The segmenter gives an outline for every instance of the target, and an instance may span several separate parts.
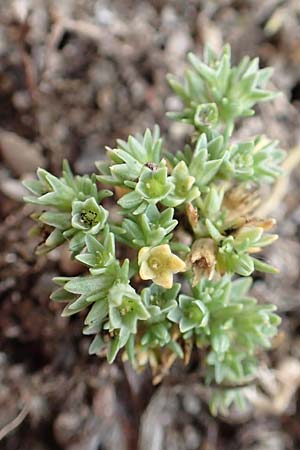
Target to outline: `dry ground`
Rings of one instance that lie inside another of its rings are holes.
[[[275,66],[274,85],[285,93],[274,104],[260,107],[258,117],[248,120],[239,131],[242,136],[262,132],[281,140],[283,148],[289,150],[299,145],[300,77],[300,4],[298,0],[110,0],[0,0],[0,347],[0,447],[4,450],[136,450],[138,441],[138,450],[300,450],[300,167],[278,187],[276,199],[264,204],[277,219],[281,239],[268,253],[269,260],[281,269],[280,275],[256,278],[255,291],[260,300],[275,302],[283,319],[280,333],[270,354],[263,358],[258,393],[252,408],[242,414],[234,412],[228,417],[211,418],[204,400],[204,388],[198,383],[190,383],[185,375],[174,384],[166,383],[155,389],[151,386],[149,374],[137,377],[129,368],[117,364],[110,367],[103,360],[87,356],[88,339],[81,335],[81,318],[69,319],[59,317],[59,308],[48,300],[52,287],[51,278],[57,274],[74,275],[79,267],[69,264],[65,250],[55,252],[47,259],[34,257],[35,240],[28,237],[30,208],[22,203],[23,189],[19,180],[32,175],[39,165],[59,174],[62,159],[67,156],[76,172],[93,171],[93,162],[103,156],[104,145],[113,145],[116,139],[159,123],[169,148],[179,149],[185,139],[185,128],[166,119],[163,113],[177,102],[164,81],[167,71],[182,75],[187,51],[201,52],[205,41],[218,51],[224,42],[231,43],[235,60],[243,55],[260,56],[261,64]],[[292,167],[299,154],[295,151],[289,161]]]

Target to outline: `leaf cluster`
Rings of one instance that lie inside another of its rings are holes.
[[[207,46],[202,60],[192,53],[187,56],[192,67],[186,71],[184,82],[180,84],[173,75],[168,76],[169,84],[174,91],[183,101],[185,106],[182,112],[169,113],[170,117],[183,122],[192,124],[197,128],[210,127],[220,124],[231,124],[238,118],[251,116],[256,113],[253,108],[256,103],[273,99],[277,94],[264,88],[273,73],[271,68],[259,69],[259,58],[252,59],[245,56],[237,66],[232,66],[230,45],[225,45],[220,57]]]
[[[255,104],[275,97],[264,88],[272,72],[268,69],[259,69],[257,59],[244,58],[237,66],[232,66],[229,46],[225,46],[220,57],[206,48],[203,62],[194,55],[189,56],[192,68],[186,72],[183,84],[169,76],[170,86],[183,102],[183,110],[171,114],[172,118],[193,125],[193,133],[188,145],[175,153],[165,149],[158,126],[126,141],[118,139],[116,149],[107,148],[107,160],[96,162],[98,174],[74,176],[67,162],[64,163],[62,177],[57,177],[42,168],[37,171],[37,179],[24,182],[31,195],[24,200],[36,206],[33,216],[47,237],[37,250],[41,255],[67,242],[74,258],[86,267],[86,274],[75,277],[59,277],[54,280],[58,286],[51,297],[54,301],[67,303],[61,315],[85,314],[83,334],[94,336],[89,348],[90,354],[105,355],[111,364],[119,353],[139,371],[150,364],[156,381],[166,374],[176,359],[181,357],[187,364],[192,351],[198,352],[207,385],[219,385],[212,395],[211,408],[213,413],[226,411],[232,403],[243,404],[243,390],[240,386],[255,377],[258,349],[268,348],[280,322],[273,305],[259,303],[248,292],[253,281],[249,276],[255,271],[277,273],[275,269],[256,254],[278,238],[270,232],[275,220],[257,218],[254,212],[259,202],[259,185],[273,182],[281,173],[280,164],[285,154],[277,144],[260,135],[246,141],[235,142],[231,140],[236,120],[253,114]],[[229,385],[230,389],[222,390],[222,385]]]

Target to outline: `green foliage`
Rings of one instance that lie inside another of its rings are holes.
[[[142,293],[141,293],[143,301],[147,308],[150,314],[150,317],[146,323],[146,328],[141,338],[140,345],[141,343],[140,351],[146,351],[152,348],[163,347],[170,348],[174,347],[170,331],[172,325],[168,319],[168,313],[172,310],[177,307],[177,302],[176,300],[181,287],[179,283],[174,284],[171,289],[165,289],[153,283],[150,287],[143,289]],[[183,356],[182,350],[179,345],[175,345],[176,353],[179,357]]]
[[[138,371],[150,363],[156,380],[167,372],[176,358],[188,359],[188,348],[199,353],[206,383],[213,387],[211,402],[212,414],[225,413],[233,403],[243,407],[243,386],[255,377],[258,349],[268,348],[280,322],[273,305],[259,303],[248,293],[252,283],[250,276],[255,270],[276,273],[275,269],[256,255],[278,237],[268,232],[274,223],[273,219],[260,219],[255,216],[258,199],[257,189],[261,183],[272,183],[281,173],[280,164],[285,154],[277,144],[260,135],[246,141],[230,142],[236,120],[253,114],[255,104],[275,97],[264,88],[271,74],[270,69],[258,69],[258,59],[244,58],[238,66],[232,66],[229,46],[225,46],[220,58],[206,48],[203,62],[194,55],[189,56],[192,67],[186,74],[182,85],[170,75],[169,84],[183,102],[183,110],[170,114],[174,119],[193,125],[194,129],[189,145],[175,154],[164,149],[158,126],[142,135],[118,141],[115,149],[107,148],[107,160],[95,163],[100,174],[74,176],[66,161],[60,178],[43,169],[37,170],[38,179],[24,182],[31,195],[24,200],[35,205],[34,219],[47,237],[37,250],[41,255],[67,242],[74,258],[86,267],[86,273],[75,277],[60,277],[55,279],[58,287],[51,296],[52,300],[67,303],[61,315],[68,316],[85,311],[83,334],[94,336],[89,349],[90,354],[105,354],[110,364],[121,353]],[[114,198],[103,204],[103,200],[115,194]],[[110,214],[109,201],[115,214]],[[112,191],[100,187],[111,186]]]
[[[146,209],[148,205],[155,205],[160,202],[164,204],[164,200],[168,195],[172,189],[172,184],[167,174],[167,167],[164,166],[152,169],[144,166],[141,171],[138,182],[129,186],[135,189],[124,195],[118,202],[119,205],[126,210],[132,211],[134,215],[142,214]]]
[[[247,181],[260,182],[264,181],[269,183],[274,181],[282,172],[280,164],[284,158],[285,153],[280,149],[278,147],[278,141],[268,141],[261,136],[259,136],[248,141],[239,143],[229,146],[228,153],[220,170],[219,175],[225,179],[234,179],[240,182]]]
[[[157,246],[168,242],[172,237],[171,233],[178,223],[178,221],[173,218],[174,214],[174,208],[167,208],[163,211],[161,213],[155,205],[149,205],[143,214],[135,215],[128,213],[122,222],[122,226],[115,226],[114,231],[119,235],[118,238],[121,242],[131,247],[139,249],[146,246]]]
[[[178,307],[171,310],[168,315],[169,319],[179,323],[180,330],[183,334],[184,339],[195,339],[196,345],[201,348],[205,347],[209,349],[205,360],[206,370],[206,380],[208,384],[215,382],[219,384],[224,381],[231,386],[239,385],[242,380],[249,380],[255,375],[257,364],[255,353],[257,347],[270,347],[270,338],[276,334],[280,318],[274,313],[275,305],[259,305],[255,299],[247,295],[252,282],[252,278],[245,278],[232,281],[227,274],[218,283],[203,279],[193,290],[193,297],[180,296]],[[230,404],[237,400],[235,394],[241,395],[241,391],[232,389]],[[216,406],[214,400],[211,405],[213,411]]]
[[[95,163],[101,175],[97,177],[99,181],[105,184],[121,186],[127,186],[131,180],[138,180],[145,165],[150,164],[149,168],[154,168],[161,163],[161,156],[162,140],[160,137],[159,127],[157,125],[154,129],[153,134],[148,128],[143,136],[129,137],[127,142],[121,140],[117,140],[118,147],[114,149],[107,148],[107,155],[111,160]]]
[[[60,179],[43,169],[38,169],[37,174],[39,180],[32,180],[24,181],[24,186],[34,195],[25,197],[25,201],[40,206],[45,210],[34,214],[33,218],[41,223],[54,229],[46,240],[38,249],[38,254],[47,253],[67,240],[69,244],[70,249],[74,254],[78,254],[85,246],[85,235],[90,234],[96,235],[104,227],[109,213],[99,204],[104,198],[108,197],[113,194],[105,189],[99,191],[97,186],[95,174],[91,177],[87,175],[74,177],[66,160],[63,167],[63,175]]]
[[[253,109],[256,103],[273,99],[276,94],[264,89],[272,73],[272,68],[260,69],[258,57],[252,60],[247,56],[236,66],[231,66],[231,55],[230,46],[226,44],[220,57],[207,47],[202,61],[195,55],[190,53],[189,58],[192,68],[186,72],[184,83],[180,84],[171,74],[168,78],[169,84],[176,94],[183,99],[186,108],[181,112],[169,114],[173,119],[192,124],[197,128],[208,128],[220,123],[227,125],[233,123],[236,118],[250,116],[255,113]]]
[[[205,191],[210,182],[219,182],[223,180],[234,180],[238,182],[246,182],[246,181],[258,183],[264,182],[271,183],[282,173],[280,166],[285,154],[278,146],[277,141],[268,141],[261,136],[256,137],[250,140],[233,144],[226,144],[223,136],[216,132],[208,136],[206,133],[201,133],[193,146],[187,145],[183,152],[179,151],[174,155],[170,153],[166,153],[166,157],[170,162],[174,166],[184,162],[187,167],[189,175],[195,178],[194,184],[202,191]]]

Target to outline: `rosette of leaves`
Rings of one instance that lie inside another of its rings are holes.
[[[195,299],[192,297],[183,294],[179,296],[178,307],[169,313],[168,318],[173,321],[179,324],[179,329],[183,334],[199,327],[205,327],[207,324],[209,316],[208,315],[208,311],[203,302],[199,299]]]
[[[114,337],[108,355],[108,361],[112,362],[115,358],[119,350],[126,345],[130,337],[137,334],[137,323],[139,320],[144,321],[150,317],[150,315],[142,301],[141,298],[127,282],[125,283],[115,283],[108,293],[109,317],[109,321],[104,325],[104,329],[108,329],[110,333],[114,333]]]
[[[233,234],[226,236],[222,235],[219,231],[209,219],[206,219],[206,224],[209,235],[216,242],[216,259],[217,267],[220,273],[236,273],[243,276],[250,276],[255,269],[265,272],[277,273],[277,270],[268,264],[252,256],[253,253],[260,252],[264,247],[273,243],[278,237],[276,234],[264,233],[264,228],[257,226],[246,226],[242,227]]]
[[[142,290],[141,295],[143,301],[150,315],[149,319],[143,323],[143,330],[140,335],[136,340],[136,344],[133,351],[128,355],[134,366],[138,369],[150,361],[153,369],[156,369],[159,365],[159,361],[164,352],[169,352],[179,358],[183,358],[183,351],[181,346],[175,337],[179,336],[174,328],[174,324],[168,319],[169,312],[177,308],[177,298],[181,288],[181,283],[175,283],[170,289],[166,289],[153,283],[152,285]]]
[[[286,153],[278,147],[278,141],[270,141],[261,136],[256,137],[247,141],[231,144],[225,143],[223,135],[216,132],[209,135],[205,133],[201,133],[196,140],[194,147],[187,145],[183,151],[179,151],[174,155],[165,151],[165,156],[175,169],[178,165],[185,163],[189,176],[194,178],[193,186],[198,187],[202,193],[212,182],[216,183],[225,180],[235,180],[239,182],[252,182],[258,184],[265,182],[271,183],[283,173],[280,167]],[[185,201],[192,201],[200,196],[196,195],[190,200]]]
[[[95,176],[73,176],[68,163],[64,160],[63,169],[63,174],[61,178],[56,177],[44,169],[38,169],[37,174],[39,180],[28,180],[24,181],[24,186],[34,195],[25,197],[26,202],[40,206],[42,211],[34,214],[33,218],[49,229],[49,235],[43,244],[39,246],[38,251],[39,254],[47,253],[67,240],[69,244],[70,249],[73,254],[77,254],[85,247],[85,235],[90,234],[94,235],[99,233],[104,227],[108,217],[108,212],[100,204],[104,198],[109,197],[112,193],[106,189],[98,190]]]
[[[178,345],[173,341],[170,333],[170,329],[172,325],[167,319],[168,313],[173,309],[177,307],[177,302],[176,300],[181,287],[180,283],[176,283],[169,289],[165,289],[160,286],[153,284],[149,287],[144,289],[141,294],[144,302],[150,314],[150,317],[146,323],[147,327],[141,338],[141,344],[144,349],[168,346],[174,349],[175,347],[179,356],[182,356],[182,351]]]
[[[156,246],[160,244],[168,243],[172,238],[172,232],[179,222],[174,217],[174,208],[167,208],[160,212],[156,205],[149,205],[143,214],[135,215],[128,213],[122,222],[122,226],[115,225],[113,228],[118,236],[118,240],[128,246],[138,249],[148,246]]]
[[[144,167],[154,168],[160,164],[161,160],[162,140],[160,137],[160,131],[158,126],[155,126],[152,134],[148,128],[143,136],[137,135],[136,137],[130,136],[127,142],[121,139],[117,140],[118,147],[114,149],[107,148],[107,155],[110,160],[97,162],[96,165],[101,174],[97,176],[97,179],[104,184],[127,187],[131,180],[138,180]]]
[[[132,182],[133,184],[130,183],[130,187],[134,188],[132,191],[122,196],[118,203],[121,207],[132,212],[135,216],[144,213],[148,205],[155,205],[160,202],[164,205],[164,201],[170,192],[172,191],[173,185],[168,175],[168,171],[163,161],[162,161],[159,167],[151,168],[144,166],[136,183]]]
[[[108,154],[111,159],[111,163],[107,163],[102,161],[97,163],[97,166],[102,175],[97,176],[98,180],[107,184],[118,186],[125,188],[119,203],[124,209],[132,211],[136,215],[142,214],[149,204],[154,205],[160,202],[166,206],[174,207],[192,201],[200,195],[199,190],[195,184],[195,179],[189,172],[184,161],[179,161],[170,175],[166,166],[166,162],[162,157],[162,140],[159,136],[159,128],[155,127],[153,134],[148,129],[144,136],[135,138],[130,136],[127,142],[118,139],[118,148],[114,149],[108,149]]]
[[[124,261],[123,265],[121,266],[115,255],[115,242],[114,235],[105,227],[102,238],[102,243],[93,236],[86,236],[86,251],[76,256],[76,260],[89,267],[89,274],[85,276],[57,278],[53,280],[60,286],[50,297],[55,301],[67,301],[68,303],[63,312],[63,316],[69,316],[77,313],[91,306],[99,305],[99,301],[106,300],[100,303],[105,306],[104,313],[108,314],[108,307],[106,299],[110,288],[116,283],[128,281],[129,269],[128,260]],[[88,326],[84,332],[89,330],[89,326],[93,323],[99,327],[102,322],[101,316],[97,310],[93,319],[93,312],[87,318],[85,322]]]
[[[180,205],[184,205],[189,202],[191,202],[200,197],[200,193],[199,189],[195,184],[196,178],[190,174],[188,167],[184,161],[181,161],[173,168],[172,173],[170,180],[173,185],[172,189],[168,196],[164,200],[164,205],[175,207]]]
[[[272,73],[272,68],[259,69],[259,58],[251,60],[247,56],[236,66],[231,66],[231,53],[230,46],[226,45],[223,49],[221,56],[216,55],[209,47],[205,47],[203,62],[195,54],[189,53],[188,58],[192,67],[186,72],[183,84],[177,81],[174,76],[169,75],[168,80],[171,87],[184,103],[184,108],[182,112],[169,113],[169,116],[179,121],[189,123],[201,128],[221,123],[232,128],[233,123],[237,117],[246,117],[254,114],[253,108],[256,103],[273,99],[278,94],[264,89]]]
[[[220,178],[229,179],[233,179],[242,182],[251,181],[256,183],[260,183],[264,182],[271,183],[282,174],[282,170],[280,167],[286,153],[278,147],[278,141],[270,141],[261,136],[257,136],[257,137],[248,141],[237,143],[229,146],[227,155],[225,157],[218,174]]]
[[[257,258],[251,256],[252,253],[260,252],[262,248],[274,242],[279,237],[274,234],[264,233],[264,229],[261,227],[254,227],[244,226],[238,230],[235,236],[231,235],[221,240],[218,250],[217,259],[218,267],[221,273],[236,273],[243,276],[248,276],[252,274],[255,269],[264,272],[277,273],[277,270],[268,264],[263,262]]]
[[[224,145],[224,139],[222,136],[218,136],[208,141],[208,137],[205,133],[201,133],[197,139],[194,148],[188,144],[183,151],[179,151],[174,155],[169,152],[165,153],[166,157],[174,169],[184,162],[188,171],[188,175],[194,179],[194,185],[198,187],[200,191],[204,191],[209,184],[215,178],[219,171],[226,156],[227,149]]]

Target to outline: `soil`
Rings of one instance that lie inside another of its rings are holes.
[[[273,86],[284,93],[276,101],[258,108],[258,116],[246,120],[239,129],[239,136],[249,136],[261,132],[281,141],[282,147],[297,158],[300,135],[300,4],[298,0],[67,0],[0,0],[0,9],[0,349],[0,448],[7,450],[300,450],[300,175],[299,164],[280,184],[277,197],[266,191],[263,204],[278,221],[277,231],[281,238],[266,254],[267,259],[281,270],[278,276],[257,276],[254,291],[259,300],[275,302],[283,321],[271,352],[262,356],[257,389],[249,390],[253,405],[243,412],[232,411],[228,417],[210,417],[206,402],[207,389],[192,376],[193,367],[175,366],[173,375],[159,386],[152,387],[150,372],[137,376],[129,366],[120,362],[110,366],[101,358],[87,356],[89,339],[81,335],[82,317],[60,318],[60,305],[49,302],[53,276],[79,274],[80,266],[70,262],[65,247],[46,257],[37,258],[34,253],[38,240],[30,236],[32,207],[24,206],[21,180],[32,176],[39,165],[59,175],[62,159],[67,158],[77,173],[94,171],[94,161],[103,158],[106,145],[113,146],[116,138],[123,138],[159,123],[168,148],[179,149],[185,141],[186,127],[168,120],[164,113],[178,103],[164,79],[168,71],[181,76],[186,64],[185,54],[190,50],[200,55],[205,42],[218,51],[226,41],[232,45],[234,61],[247,54],[260,57],[261,66],[274,66]]]

